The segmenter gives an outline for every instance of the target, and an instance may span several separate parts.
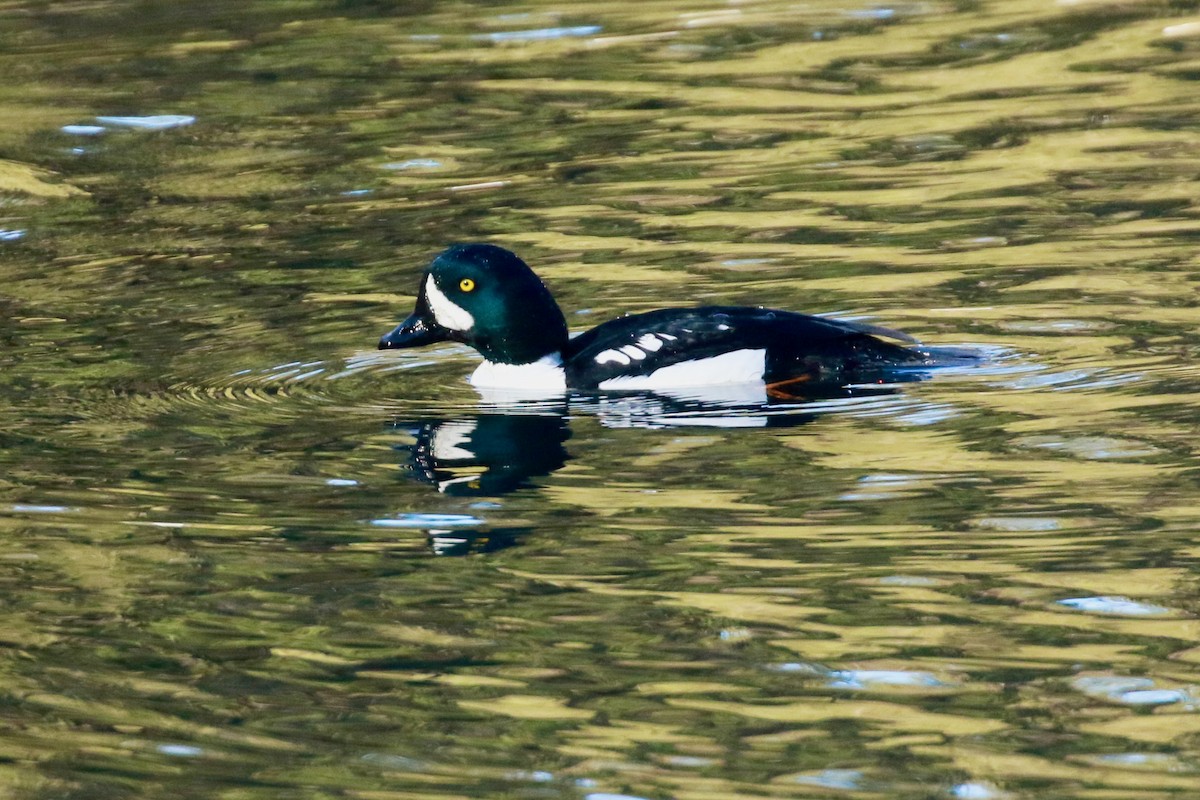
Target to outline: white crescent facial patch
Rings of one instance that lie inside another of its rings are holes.
[[[425,297],[438,325],[451,330],[466,331],[472,328],[474,324],[474,319],[472,314],[450,300],[437,286],[433,276],[429,274],[425,286]]]

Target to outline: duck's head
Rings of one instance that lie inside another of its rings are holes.
[[[465,343],[477,349],[489,362],[511,364],[525,364],[564,350],[568,337],[565,319],[547,288],[521,259],[508,250],[489,244],[453,245],[436,257],[422,276],[416,307],[411,315],[392,331],[380,339],[379,349],[414,347],[447,340]]]

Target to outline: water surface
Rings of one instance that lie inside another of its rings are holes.
[[[0,2],[0,444],[0,595],[4,609],[0,782],[12,797],[705,798],[763,797],[1184,798],[1200,787],[1200,628],[1196,621],[1197,254],[1200,249],[1200,9],[1195,2],[735,3],[455,4],[321,1],[174,3]],[[987,355],[986,364],[879,391],[740,412],[675,398],[600,397],[514,407],[480,398],[465,382],[474,356],[458,346],[379,354],[374,341],[410,309],[423,265],[451,241],[489,241],[518,250],[549,283],[576,331],[618,314],[672,304],[748,302],[863,319]]]

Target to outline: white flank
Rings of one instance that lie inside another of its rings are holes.
[[[471,376],[470,383],[475,387],[562,392],[566,389],[565,375],[560,354],[553,353],[531,363],[516,365],[484,361]]]
[[[469,312],[451,301],[437,286],[433,276],[429,275],[426,282],[425,290],[426,298],[437,323],[445,328],[460,331],[466,331],[473,327],[475,320]]]
[[[596,364],[615,363],[625,365],[632,363],[629,357],[618,350],[608,349],[598,354],[594,359]]]
[[[765,349],[742,349],[707,358],[683,362],[658,369],[646,375],[634,375],[620,376],[601,382],[597,387],[602,390],[656,390],[678,388],[761,382],[765,367]]]
[[[434,458],[441,460],[459,460],[475,458],[475,453],[461,446],[468,441],[478,425],[472,421],[453,421],[439,426],[433,435],[431,443],[431,452]]]

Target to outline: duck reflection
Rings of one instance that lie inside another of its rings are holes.
[[[567,402],[526,401],[492,394],[485,395],[479,412],[447,419],[426,419],[399,425],[412,433],[416,442],[398,447],[406,456],[408,474],[450,496],[471,497],[499,496],[530,485],[532,479],[558,471],[570,458],[564,443],[570,438],[569,415],[595,417],[604,427],[657,429],[697,427],[710,428],[792,427],[807,424],[823,414],[860,407],[866,402],[897,396],[899,387],[892,385],[845,387],[803,400],[791,398],[786,402],[743,387],[723,387],[720,394],[615,394],[575,395]]]
[[[406,473],[412,479],[431,485],[444,495],[466,498],[498,497],[525,487],[563,467],[571,457],[564,444],[571,438],[570,422],[573,417],[589,416],[608,428],[645,428],[649,429],[782,427],[805,425],[828,413],[888,413],[888,408],[907,408],[898,383],[836,388],[804,398],[790,397],[785,400],[741,387],[724,387],[719,394],[615,394],[577,395],[552,401],[485,395],[478,412],[447,418],[395,422],[395,427],[406,430],[416,441],[395,448],[404,454]],[[394,526],[424,528],[434,555],[456,556],[502,549],[516,544],[528,529],[495,527],[480,517],[444,515],[410,515],[386,522]],[[473,512],[499,506],[482,499],[466,507]],[[451,516],[455,516],[455,525],[444,523]]]
[[[528,485],[530,478],[546,475],[562,467],[569,457],[563,443],[571,436],[565,413],[481,413],[473,416],[444,420],[429,420],[419,423],[415,431],[416,444],[402,447],[409,453],[407,466],[413,478],[437,487],[440,492],[453,496],[492,496],[505,494]]]
[[[427,532],[429,549],[435,556],[463,556],[475,553],[485,553],[497,551],[517,544],[520,537],[531,530],[527,528],[507,528],[496,530],[465,530],[459,531],[431,530]]]

